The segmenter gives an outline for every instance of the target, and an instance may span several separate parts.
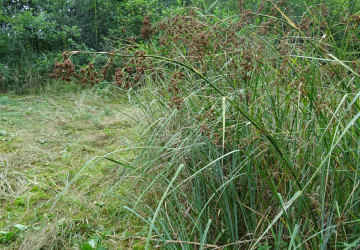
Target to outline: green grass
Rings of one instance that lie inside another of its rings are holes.
[[[60,199],[54,209],[50,209],[58,195],[88,161],[95,157],[136,144],[138,139],[134,120],[137,112],[136,108],[129,105],[124,95],[120,93],[116,94],[105,88],[100,88],[96,91],[72,86],[61,86],[54,84],[39,95],[10,96],[6,95],[0,96],[0,229],[0,240],[1,248],[12,249],[16,248],[27,249],[61,249],[78,247],[91,240],[104,247],[117,248],[136,246],[137,242],[124,241],[125,236],[142,230],[141,223],[134,220],[130,224],[122,210],[123,202],[114,199],[105,189],[109,184],[119,180],[127,173],[120,167],[110,162],[103,161],[91,164],[82,173],[77,180]],[[134,151],[124,150],[113,154],[127,162],[134,157]],[[121,186],[113,189],[123,194],[130,185],[127,181],[123,181]],[[23,225],[20,230],[16,225]]]

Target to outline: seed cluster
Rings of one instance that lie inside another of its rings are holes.
[[[64,60],[62,63],[57,61],[55,63],[54,70],[52,74],[50,75],[52,78],[59,79],[69,82],[72,81],[72,77],[74,76],[75,72],[75,67],[73,63],[69,58],[69,56],[67,52],[64,52],[62,55]]]
[[[106,65],[100,70],[102,71],[100,71],[103,76],[104,79],[107,79],[107,77],[109,73],[109,72],[114,66],[114,61],[113,57],[109,57],[109,60],[108,58]],[[112,53],[114,52],[109,52]]]
[[[145,56],[145,52],[141,50],[137,50],[134,55],[136,56],[132,58],[123,64],[122,68],[117,68],[115,74],[115,84],[120,87],[122,87],[126,89],[128,89],[132,88],[136,86],[141,86],[142,81],[145,75],[145,71],[149,68],[149,61]]]
[[[81,79],[81,84],[84,86],[88,85],[86,84],[94,85],[100,82],[104,78],[99,78],[99,74],[95,69],[93,63],[90,62],[87,66],[88,67],[84,68],[81,69],[79,75],[78,73],[78,78]]]
[[[168,104],[171,108],[175,108],[180,109],[181,104],[183,103],[183,99],[180,94],[180,88],[179,86],[181,81],[184,76],[184,73],[180,71],[178,71],[174,73],[172,79],[171,78],[171,83],[168,88],[168,92],[172,95]]]
[[[62,63],[56,61],[53,73],[49,75],[55,79],[60,79],[69,82],[74,81],[84,86],[90,85],[94,85],[104,80],[104,74],[107,75],[107,71],[111,65],[110,58],[106,65],[100,70],[103,74],[99,74],[96,70],[94,66],[91,62],[84,68],[79,69],[81,70],[76,70],[74,63],[70,59],[71,53],[65,51],[62,55],[64,60]]]
[[[106,64],[98,70],[91,61],[86,66],[76,70],[74,63],[69,58],[69,52],[64,52],[63,54],[64,62],[55,62],[54,70],[50,77],[70,82],[73,81],[85,86],[92,86],[106,80],[112,81],[111,73],[113,75],[114,83],[118,86],[127,89],[137,86],[141,86],[141,83],[144,78],[146,70],[154,72],[153,67],[150,60],[145,57],[145,52],[141,50],[137,50],[134,54],[134,57],[123,62],[122,67],[118,67],[113,70],[115,64],[113,56],[113,52],[109,52],[110,56],[107,60]]]
[[[233,23],[232,22],[225,24],[215,24],[210,27],[208,21],[214,22],[210,20],[204,20],[192,13],[188,15],[177,16],[164,20],[156,25],[156,30],[160,35],[159,42],[162,47],[162,50],[165,55],[171,58],[175,57],[175,51],[168,50],[167,48],[172,47],[185,48],[187,59],[192,63],[196,65],[200,65],[204,64],[209,56],[213,56],[214,54],[228,52],[238,47],[238,42],[240,39],[236,32],[240,30],[243,27],[241,22]]]
[[[152,35],[153,33],[153,29],[151,25],[150,15],[146,15],[143,20],[143,25],[141,31],[141,35],[144,40],[145,40],[149,39]]]

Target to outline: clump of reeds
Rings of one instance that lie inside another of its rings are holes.
[[[360,244],[359,195],[360,191],[359,130],[360,105],[359,100],[359,63],[354,58],[352,47],[359,42],[350,39],[355,34],[359,34],[358,19],[339,6],[331,9],[327,4],[295,6],[281,0],[277,5],[271,1],[260,2],[257,12],[247,10],[244,3],[240,2],[240,13],[238,17],[221,20],[211,15],[205,15],[194,9],[186,16],[175,15],[157,25],[157,36],[153,37],[154,55],[149,50],[146,56],[163,62],[155,72],[144,70],[143,89],[133,93],[144,113],[149,126],[143,136],[147,138],[146,145],[132,165],[116,162],[141,174],[143,182],[135,184],[141,193],[126,208],[148,224],[147,246],[152,242],[166,248],[260,249],[306,249],[355,247]],[[117,70],[117,79],[122,79],[124,72],[132,76],[135,70],[128,65],[122,70]],[[131,59],[133,65],[145,55]]]

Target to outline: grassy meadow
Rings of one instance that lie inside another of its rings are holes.
[[[143,18],[142,43],[128,42],[110,51],[67,51],[62,54],[63,58],[54,64],[54,83],[35,96],[20,96],[4,95],[0,97],[1,179],[1,221],[0,244],[8,248],[59,249],[154,249],[358,249],[360,245],[360,112],[359,13],[350,8],[358,5],[333,0],[330,5],[321,1],[296,3],[264,1],[259,5],[239,0],[239,14],[230,16],[216,8],[216,1],[205,8],[181,8],[159,22],[151,24],[149,15]],[[89,60],[84,66],[79,62]]]

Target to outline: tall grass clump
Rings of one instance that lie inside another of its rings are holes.
[[[223,19],[196,9],[189,9],[186,15],[174,15],[154,26],[154,33],[146,45],[139,45],[141,52],[129,48],[121,52],[107,53],[111,57],[119,56],[127,66],[116,69],[118,86],[129,88],[129,97],[138,104],[144,114],[143,127],[144,146],[138,150],[138,160],[126,164],[119,159],[108,159],[140,174],[139,182],[133,183],[137,190],[126,209],[147,224],[146,246],[152,245],[168,249],[248,249],[296,249],[355,248],[360,245],[359,191],[360,179],[359,143],[360,91],[358,49],[359,22],[358,14],[349,14],[347,5],[334,1],[331,6],[324,3],[269,1],[259,3],[256,10],[249,10],[241,0],[239,15]],[[128,74],[135,72],[141,72],[141,84],[133,85],[135,78]],[[148,66],[138,71],[136,66],[145,62]],[[135,66],[132,71],[128,67],[131,62]]]
[[[41,92],[41,88],[50,80],[49,74],[53,67],[53,62],[56,55],[52,53],[37,55],[30,53],[27,55],[23,55],[20,59],[16,58],[7,61],[4,59],[6,63],[0,63],[0,93],[12,93],[16,94],[33,93]]]

